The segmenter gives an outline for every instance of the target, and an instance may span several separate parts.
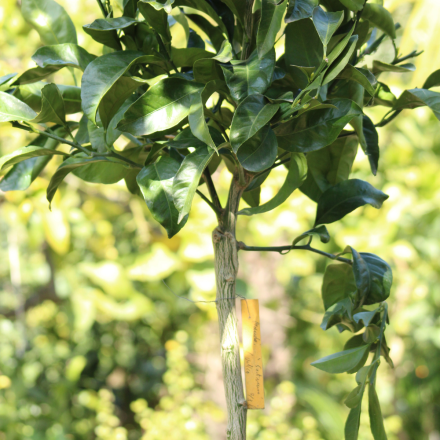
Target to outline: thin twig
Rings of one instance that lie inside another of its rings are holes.
[[[216,215],[220,215],[220,211],[217,208],[202,192],[198,190],[196,190],[196,193],[211,207],[216,214]]]
[[[277,252],[281,254],[289,252],[291,250],[305,250],[325,256],[331,259],[336,260],[352,265],[352,260],[332,254],[313,248],[309,245],[302,245],[298,246],[296,245],[276,246],[264,247],[252,246],[248,246],[242,242],[238,242],[237,245],[239,250],[250,251],[262,251]]]
[[[209,170],[209,168],[206,168],[203,174],[203,177],[208,188],[209,193],[211,197],[212,201],[218,212],[221,212],[222,208],[216,189],[212,180],[211,174]]]

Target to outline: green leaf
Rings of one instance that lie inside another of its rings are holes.
[[[355,25],[353,25],[349,31],[344,37],[341,41],[339,41],[331,51],[327,58],[327,66],[331,66],[336,59],[338,59],[341,54],[345,49],[348,44],[349,43],[355,29]]]
[[[326,12],[319,6],[314,9],[312,17],[313,23],[316,29],[324,47],[324,54],[326,53],[326,49],[334,33],[338,29],[342,22],[344,17],[344,11],[336,12]]]
[[[365,385],[358,385],[347,397],[344,403],[347,407],[352,409],[358,407],[356,406],[360,405],[362,400],[365,387]]]
[[[179,169],[180,163],[170,157],[165,156],[158,159],[158,161],[143,168],[137,176],[137,182],[147,205],[154,218],[166,229],[169,238],[175,235],[186,224],[186,219],[178,224],[179,213],[174,204],[173,197],[173,180]]]
[[[300,235],[293,240],[292,245],[293,246],[305,239],[309,237],[314,238],[314,237],[319,238],[322,243],[328,243],[330,240],[330,236],[327,229],[324,225],[322,225],[315,228],[309,230]]]
[[[287,10],[285,20],[286,23],[290,23],[296,21],[306,18],[311,17],[314,9],[319,4],[319,0],[289,0],[289,4]]]
[[[284,203],[293,192],[296,189],[301,185],[304,180],[307,173],[307,166],[305,156],[300,153],[293,153],[290,160],[288,173],[285,181],[280,189],[274,197],[269,201],[257,207],[246,208],[238,212],[239,215],[248,215],[248,216],[267,212],[274,209]]]
[[[439,87],[440,85],[440,69],[430,74],[430,75],[425,82],[422,88],[425,89],[429,89],[432,87]]]
[[[211,52],[209,52],[204,49],[196,47],[190,47],[186,48],[172,48],[171,53],[173,61],[176,67],[188,67],[192,68],[195,62],[200,61],[198,60],[213,58],[214,54]]]
[[[66,176],[71,172],[81,167],[92,164],[103,162],[110,164],[117,163],[122,163],[120,162],[111,160],[106,157],[96,157],[90,158],[84,157],[81,152],[79,155],[66,159],[59,167],[51,179],[49,185],[47,189],[47,199],[50,204],[59,186]]]
[[[345,299],[355,295],[357,289],[354,278],[351,266],[345,263],[338,263],[329,264],[327,267],[324,275],[322,289],[322,297],[325,311],[327,310],[333,305]]]
[[[85,115],[96,125],[96,115],[99,107],[101,120],[105,128],[123,103],[133,92],[140,84],[138,80],[124,75],[133,66],[140,63],[144,64],[148,63],[159,64],[164,63],[161,58],[151,55],[144,55],[140,52],[132,51],[121,51],[106,54],[100,57],[91,62],[87,67],[82,78],[82,105]]]
[[[203,89],[205,85],[180,78],[175,77],[163,79],[149,89],[127,110],[122,121],[118,125],[117,129],[136,135],[148,135],[174,127],[189,115],[191,105]]]
[[[366,3],[362,13],[362,18],[368,20],[375,26],[381,30],[393,39],[397,38],[396,37],[395,26],[393,18],[390,12],[381,5],[372,3]]]
[[[162,0],[164,1],[156,0],[141,0],[142,2],[150,4],[153,8],[157,10],[160,10],[164,9],[169,15],[171,12],[172,8],[171,6],[174,2],[174,0]]]
[[[234,152],[236,153],[242,144],[252,137],[259,130],[270,121],[277,111],[279,107],[279,104],[269,104],[261,94],[254,94],[247,97],[240,103],[235,112],[232,121],[230,133],[230,141]]]
[[[228,40],[224,40],[217,54],[213,57],[200,59],[194,62],[193,68],[195,81],[199,82],[206,83],[212,80],[224,80],[224,75],[219,63],[227,63],[233,58],[232,47]]]
[[[356,407],[351,409],[346,422],[345,429],[345,440],[358,440],[359,429],[360,425],[361,407],[361,403]]]
[[[173,139],[167,142],[167,145],[173,148],[180,149],[192,148],[196,148],[207,145],[206,143],[195,137],[189,126],[183,130]],[[223,142],[223,138],[221,138],[221,142]]]
[[[260,172],[270,167],[275,161],[278,151],[277,139],[273,131],[268,124],[262,128],[252,137],[242,144],[237,153],[237,157],[241,165],[247,170],[253,172]]]
[[[320,326],[323,330],[327,330],[333,326],[337,324],[343,324],[346,319],[351,320],[352,316],[352,310],[353,306],[350,298],[346,298],[341,301],[333,305],[326,311],[323,319]]]
[[[346,136],[338,139],[330,145],[318,151],[307,153],[308,173],[307,178],[301,187],[301,191],[314,201],[317,202],[323,193],[330,187],[349,178],[358,147],[358,142],[357,138],[354,134],[353,136]]]
[[[23,0],[21,4],[21,11],[24,18],[32,27],[36,29],[44,45],[58,44],[63,43],[77,43],[77,37],[75,28],[72,21],[62,6],[52,0]]]
[[[376,88],[376,90],[374,98],[371,102],[371,105],[381,105],[387,107],[393,107],[394,104],[396,100],[396,98],[387,85],[383,83],[379,82]]]
[[[355,51],[358,38],[358,35],[352,35],[349,39],[347,45],[343,50],[337,59],[332,64],[325,73],[324,78],[322,85],[327,84],[335,79],[343,70],[346,67],[354,52]]]
[[[253,189],[254,190],[244,192],[242,197],[245,202],[252,208],[258,207],[260,204],[260,199],[261,187],[257,187]]]
[[[440,93],[429,90],[421,89],[412,89],[404,91],[395,103],[393,107],[394,110],[411,109],[423,106],[427,106],[431,109],[438,120],[440,120]]]
[[[28,159],[36,157],[45,156],[59,155],[70,156],[63,152],[38,146],[29,145],[25,147],[20,148],[11,153],[0,158],[0,169],[8,167]]]
[[[402,64],[398,65],[389,64],[378,60],[373,61],[372,73],[377,76],[381,73],[384,72],[407,73],[415,71],[415,65],[411,63]]]
[[[369,326],[373,318],[375,317],[379,310],[379,308],[372,311],[361,312],[357,313],[353,316],[354,321],[358,323],[362,321],[364,326],[367,327]]]
[[[350,63],[337,75],[337,79],[346,79],[354,81],[361,85],[372,97],[375,93],[375,88],[377,81],[373,74],[367,69],[353,67]]]
[[[9,94],[4,92],[0,92],[0,122],[17,121],[27,121],[31,120],[37,116],[37,115],[30,107],[13,96]]]
[[[368,116],[363,115],[363,134],[366,144],[365,153],[368,157],[372,174],[377,175],[379,156],[380,155],[378,134],[374,124]]]
[[[355,12],[362,10],[364,7],[365,0],[339,0],[342,5],[343,5],[352,11],[356,11]]]
[[[146,21],[159,35],[168,53],[170,53],[171,45],[171,35],[169,26],[168,21],[168,16],[165,10],[156,10],[154,7],[147,3],[139,0],[138,7],[140,12],[144,17]]]
[[[340,219],[357,208],[369,204],[377,209],[381,207],[383,202],[389,197],[381,191],[376,189],[367,182],[357,179],[351,179],[343,181],[328,189],[322,195],[318,202],[315,225],[332,223]]]
[[[335,106],[337,108],[327,108],[308,111],[297,118],[292,119],[278,126],[275,130],[277,137],[279,146],[287,151],[296,152],[309,152],[321,149],[335,141],[342,130],[355,116],[362,114],[362,111],[358,105],[349,99],[334,99],[326,102]]]
[[[12,74],[7,74],[1,77],[0,78],[0,91],[4,91],[8,90],[13,82],[13,79],[18,75],[15,73],[10,73]]]
[[[270,84],[274,70],[275,62],[275,52],[273,48],[263,58],[259,59],[256,49],[247,60],[243,61],[230,60],[233,67],[233,72],[222,66],[227,85],[234,100],[238,102],[250,95],[257,93],[263,94]]]
[[[301,88],[306,88],[308,81],[302,72],[292,66],[312,67],[317,68],[321,63],[323,59],[323,45],[312,21],[308,19],[301,20],[292,22],[287,25],[285,32],[285,56],[284,54],[286,68],[292,77],[295,83]]]
[[[204,170],[215,153],[214,150],[206,146],[197,149],[185,157],[174,179],[172,189],[174,202],[179,214],[177,223],[180,224],[184,218],[188,215],[191,209],[192,202]]]
[[[375,386],[369,383],[369,409],[370,423],[370,427],[374,440],[387,440],[387,436],[385,430],[380,405],[376,391]]]
[[[134,26],[137,22],[135,19],[127,17],[119,17],[117,18],[96,19],[93,23],[83,26],[83,30],[96,41],[102,44],[117,50],[121,50],[122,48],[117,30],[124,30]]]
[[[327,356],[316,361],[310,364],[314,366],[319,369],[329,373],[334,374],[346,372],[354,368],[360,361],[364,357],[365,353],[369,351],[369,345],[364,346],[340,352]]]
[[[271,51],[274,46],[277,34],[281,27],[281,23],[287,6],[287,0],[280,1],[276,0],[262,0],[261,17],[258,28],[257,37],[256,36],[258,57],[262,59],[267,53]]]
[[[31,122],[40,123],[53,122],[59,125],[66,125],[66,117],[64,103],[62,95],[58,88],[55,84],[48,84],[41,89],[41,111]]]
[[[357,287],[359,293],[361,298],[365,298],[370,290],[371,283],[371,279],[369,271],[367,264],[359,253],[355,249],[351,247],[353,258],[353,271]]]

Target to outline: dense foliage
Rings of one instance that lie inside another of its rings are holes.
[[[385,126],[404,109],[428,105],[438,117],[440,94],[428,89],[439,85],[439,73],[430,76],[422,89],[412,89],[395,98],[388,87],[377,79],[384,72],[409,72],[414,66],[402,63],[417,53],[399,57],[397,49],[390,64],[375,59],[370,70],[362,64],[365,55],[374,53],[387,38],[395,39],[395,26],[389,13],[380,5],[354,1],[322,2],[323,9],[311,1],[274,3],[266,1],[254,6],[254,30],[246,21],[246,12],[231,2],[211,5],[203,1],[179,1],[174,4],[153,2],[124,2],[124,17],[114,18],[110,4],[101,5],[106,17],[83,27],[86,33],[107,48],[98,59],[77,45],[75,29],[65,11],[52,1],[23,2],[22,13],[47,45],[37,50],[32,59],[39,65],[20,75],[2,77],[1,120],[38,135],[31,143],[2,158],[2,167],[13,166],[0,184],[2,191],[27,189],[55,154],[65,157],[48,185],[47,198],[51,203],[61,182],[71,172],[85,181],[110,184],[124,179],[130,192],[143,195],[152,215],[173,237],[185,224],[197,191],[217,213],[222,211],[210,177],[222,161],[247,189],[243,197],[250,206],[237,213],[250,216],[277,208],[297,188],[318,204],[314,227],[280,250],[307,249],[342,261],[327,266],[322,293],[326,313],[321,325],[325,330],[336,325],[340,331],[363,332],[350,339],[342,351],[312,363],[318,368],[331,373],[356,373],[357,386],[345,401],[351,410],[346,427],[346,439],[358,438],[362,397],[368,382],[371,429],[376,439],[385,438],[375,387],[376,373],[381,354],[391,364],[384,332],[388,315],[385,301],[390,293],[392,278],[390,266],[377,256],[347,248],[352,260],[309,247],[314,236],[325,243],[331,240],[323,224],[333,223],[364,204],[380,207],[387,196],[363,180],[348,178],[360,142],[376,175],[380,159],[376,126]],[[279,192],[266,203],[260,204],[260,188],[271,170],[285,164],[289,171]],[[65,66],[83,71],[81,88],[41,82]],[[169,26],[178,21],[185,30],[186,48],[173,48]],[[363,113],[363,106],[387,106],[389,111],[377,125]],[[131,141],[121,152],[113,146],[122,134]],[[284,55],[276,57],[274,44],[284,34]],[[211,201],[197,189],[204,180],[209,189]],[[81,110],[85,113],[79,123],[65,118]],[[205,49],[205,41],[209,41],[217,53]],[[364,367],[370,352],[375,353],[369,366]],[[72,151],[57,148],[60,143],[72,147]],[[239,244],[243,250],[254,250],[249,246]],[[349,122],[355,131],[344,130]],[[286,28],[281,24],[285,13]]]

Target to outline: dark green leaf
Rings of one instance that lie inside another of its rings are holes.
[[[345,319],[351,320],[352,314],[352,310],[353,306],[350,298],[346,298],[341,301],[331,306],[325,313],[324,317],[320,326],[323,330],[327,330],[333,326],[337,324],[343,323]]]
[[[319,4],[319,0],[289,0],[289,4],[287,10],[285,21],[286,23],[290,23],[296,21],[306,18],[311,17],[314,9]]]
[[[393,18],[390,12],[383,7],[383,6],[379,4],[367,3],[363,9],[362,18],[368,20],[375,26],[381,30],[393,39],[396,39],[395,27]]]
[[[163,8],[169,15],[171,12],[172,8],[171,6],[174,2],[174,0],[161,0],[163,1],[157,0],[140,0],[143,2],[151,5],[154,9],[158,10],[162,10]]]
[[[178,224],[179,213],[174,204],[172,191],[173,187],[173,180],[179,169],[180,163],[170,157],[165,156],[160,158],[157,162],[144,167],[138,175],[136,179],[148,207],[153,216],[166,230],[169,238],[175,235],[186,224],[186,219]]]
[[[233,57],[231,44],[226,40],[224,40],[220,49],[216,55],[210,58],[200,59],[194,62],[193,71],[194,69],[194,77],[196,81],[206,83],[212,80],[224,80],[224,75],[219,63],[228,63]]]
[[[353,25],[349,31],[344,37],[341,41],[339,41],[331,51],[327,58],[327,62],[328,66],[331,66],[335,60],[337,60],[349,43],[355,29],[355,25]]]
[[[341,182],[326,190],[318,201],[317,211],[315,225],[321,224],[332,223],[340,219],[357,208],[369,204],[377,209],[381,207],[383,202],[389,197],[381,191],[376,189],[367,182],[357,179],[349,179]]]
[[[125,178],[130,169],[128,168],[126,163],[118,160],[111,160],[107,161],[103,161],[96,163],[88,163],[83,166],[72,169],[72,173],[79,178],[87,182],[93,183],[110,184],[116,183]]]
[[[93,23],[83,26],[83,30],[96,41],[102,44],[117,50],[121,50],[122,47],[118,35],[117,31],[126,29],[131,27],[137,22],[135,19],[127,17],[118,17],[118,18],[97,19]]]
[[[326,12],[319,6],[314,9],[312,17],[313,23],[316,29],[324,47],[324,54],[326,53],[326,49],[334,33],[338,29],[342,22],[344,17],[344,11],[336,12]]]
[[[303,19],[288,24],[285,31],[285,60],[286,68],[297,85],[301,88],[305,88],[308,82],[303,73],[291,66],[297,66],[317,68],[321,63],[323,59],[323,45],[311,19]]]
[[[204,170],[215,153],[213,149],[206,146],[197,149],[185,157],[174,179],[172,187],[174,203],[178,211],[179,211],[178,224],[188,215],[191,209],[192,202]]]
[[[352,11],[359,11],[363,9],[365,2],[365,0],[339,0],[342,5],[343,5]]]
[[[341,263],[333,263],[327,266],[324,276],[322,288],[322,297],[325,310],[329,309],[332,305],[352,296],[355,295],[357,289],[354,278],[351,266],[345,263]]]
[[[365,387],[365,385],[358,385],[347,397],[344,403],[347,407],[352,409],[357,407],[357,406],[361,404],[362,399]]]
[[[257,37],[257,48],[258,56],[261,60],[267,53],[271,51],[274,46],[277,34],[281,28],[281,24],[287,5],[287,0],[280,1],[276,0],[262,0],[261,17],[258,28]]]
[[[344,345],[344,350],[350,349],[366,345],[363,339],[363,335],[361,334],[351,337],[349,340],[348,339]]]
[[[167,145],[173,148],[180,149],[193,148],[197,148],[205,145],[206,143],[195,137],[191,131],[190,127],[188,127],[183,130],[173,139],[167,142]]]
[[[246,208],[238,212],[239,215],[252,215],[267,212],[279,206],[286,201],[288,197],[292,194],[292,192],[300,186],[304,180],[307,173],[307,167],[306,160],[303,154],[299,153],[293,153],[290,160],[288,173],[285,181],[280,189],[274,197],[269,201],[257,207]]]
[[[27,105],[13,96],[9,94],[4,92],[0,92],[0,122],[17,121],[27,121],[31,120],[38,115]]]
[[[349,99],[335,99],[326,102],[335,106],[337,108],[311,110],[296,118],[288,121],[278,126],[275,131],[278,140],[279,146],[285,150],[293,152],[308,152],[318,150],[334,142],[346,124],[350,122],[355,116],[362,114],[362,111],[358,105]]]
[[[361,298],[364,298],[369,293],[371,284],[371,279],[369,271],[367,264],[359,253],[355,249],[351,247],[353,258],[353,271],[357,287],[359,293]]]
[[[188,67],[192,68],[195,62],[200,60],[213,58],[214,54],[203,49],[195,47],[189,48],[182,48],[178,49],[173,47],[171,51],[173,61],[176,67]]]
[[[369,326],[372,320],[376,315],[379,310],[380,309],[374,309],[376,310],[356,313],[353,317],[354,321],[358,323],[362,321],[365,327]]]
[[[41,111],[31,122],[40,123],[53,122],[59,125],[66,125],[66,117],[64,103],[62,95],[58,88],[55,84],[49,84],[44,86],[41,90]]]
[[[253,172],[260,172],[270,167],[275,161],[278,151],[277,139],[272,129],[267,125],[262,128],[252,137],[242,144],[237,153],[237,157],[242,166],[247,170]]]
[[[275,52],[273,48],[260,60],[256,50],[252,53],[248,59],[244,61],[240,61],[232,60],[233,72],[222,66],[227,85],[234,100],[238,102],[250,95],[257,93],[263,94],[270,84],[274,69],[275,63]]]
[[[402,64],[398,65],[389,64],[378,60],[374,60],[373,63],[372,71],[377,77],[380,73],[384,72],[407,73],[415,71],[415,65],[411,63]]]
[[[431,109],[438,120],[440,120],[440,93],[429,90],[421,89],[413,89],[404,91],[395,103],[393,109],[395,110],[408,109],[412,109],[423,106],[427,106]]]
[[[351,409],[346,422],[345,429],[345,440],[358,440],[358,436],[360,424],[361,407],[361,403],[356,407]]]
[[[373,100],[371,100],[371,105],[381,105],[387,107],[393,107],[394,104],[396,100],[396,98],[387,85],[379,82],[376,88],[376,90],[375,95]]]
[[[377,131],[374,124],[368,116],[363,115],[363,134],[365,141],[366,145],[365,152],[368,157],[372,174],[377,175],[379,157],[380,153],[379,148],[379,140]]]
[[[306,238],[311,237],[311,238],[315,237],[319,238],[322,243],[328,243],[330,240],[330,236],[327,229],[324,225],[322,225],[305,232],[293,240],[292,245],[293,246],[300,242]]]
[[[261,187],[257,187],[253,189],[254,190],[244,192],[242,197],[247,204],[252,208],[254,208],[258,207],[260,203],[260,199]]]
[[[377,81],[373,74],[367,69],[353,67],[350,63],[337,75],[337,79],[346,79],[354,81],[358,83],[373,97],[375,93],[375,88]]]
[[[144,17],[147,22],[159,35],[163,42],[168,53],[170,52],[171,46],[171,35],[168,22],[168,16],[164,9],[157,10],[152,6],[145,2],[139,0],[138,7],[140,12]]]
[[[439,87],[440,85],[440,69],[431,74],[427,79],[424,84],[422,88],[425,89],[429,89],[432,87]]]
[[[21,7],[21,11],[24,18],[32,27],[36,29],[40,36],[41,41],[46,45],[65,43],[77,43],[77,37],[75,28],[72,21],[62,6],[52,0],[22,0]]]
[[[244,99],[239,105],[236,110],[233,117],[230,134],[230,138],[231,146],[236,154],[242,144],[253,136],[259,130],[270,121],[277,111],[279,107],[279,104],[269,104],[261,94],[253,94]]]
[[[388,263],[372,253],[360,253],[360,255],[366,264],[370,279],[370,285],[368,294],[364,302],[367,305],[381,302],[385,300],[389,297],[393,279],[392,271]]]
[[[10,73],[12,74],[7,74],[1,77],[0,78],[0,91],[5,91],[9,89],[11,84],[12,84],[13,80],[17,75],[16,73]]]
[[[387,440],[387,436],[384,427],[383,421],[383,417],[381,411],[380,405],[376,391],[375,386],[370,384],[369,387],[369,406],[370,426],[371,430],[374,440]]]
[[[45,156],[60,155],[69,156],[66,153],[59,151],[38,146],[33,146],[29,146],[23,147],[16,150],[12,153],[8,155],[2,156],[0,159],[0,169],[8,167],[28,159],[36,157]]]
[[[321,370],[334,374],[346,372],[354,368],[360,361],[364,357],[365,353],[369,351],[369,345],[364,346],[340,352],[327,356],[316,361],[310,364]]]

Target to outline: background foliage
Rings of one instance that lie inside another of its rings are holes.
[[[132,198],[122,184],[97,186],[68,175],[49,212],[44,194],[49,180],[43,174],[25,193],[11,192],[0,196],[1,259],[0,312],[0,439],[185,439],[221,438],[224,419],[215,306],[211,304],[190,304],[171,292],[196,300],[214,300],[215,287],[210,234],[216,218],[206,205],[196,203],[184,231],[169,241],[140,198]],[[362,208],[331,227],[333,253],[348,245],[379,254],[393,265],[395,282],[389,302],[392,321],[388,334],[395,371],[381,365],[379,388],[389,439],[440,439],[440,372],[439,271],[440,145],[434,115],[422,107],[381,129],[381,168],[376,178],[370,175],[368,161],[361,157],[355,161],[353,178],[365,179],[391,196],[382,209]],[[260,254],[240,255],[239,294],[260,298],[263,304],[262,323],[268,404],[265,411],[250,411],[248,432],[254,439],[340,439],[347,411],[342,403],[352,387],[352,378],[346,375],[330,376],[311,367],[310,362],[344,346],[335,328],[325,333],[319,327],[323,310],[319,293],[325,260],[293,251],[284,257]],[[414,60],[419,69],[413,74],[387,74],[397,96],[405,88],[418,85],[440,64],[438,41],[431,34],[440,19],[440,9],[434,0],[385,2],[405,30],[398,35],[403,54],[420,44],[427,52]],[[286,204],[274,211],[240,221],[237,239],[261,245],[283,244],[312,226],[315,208],[299,191]],[[30,57],[40,43],[37,34],[25,23],[15,2],[9,1],[0,7],[1,35],[0,75],[33,67]],[[100,16],[93,0],[61,1],[78,28]],[[26,142],[23,133],[1,124],[1,154],[7,153]],[[277,170],[262,190],[262,201],[268,200],[285,179],[285,170]],[[229,178],[224,168],[214,175],[224,202]],[[100,49],[86,33],[79,31],[79,44],[96,55]],[[61,159],[51,161],[47,175],[52,175]],[[369,428],[361,430],[360,439],[370,439]],[[178,23],[172,30],[178,37]]]

